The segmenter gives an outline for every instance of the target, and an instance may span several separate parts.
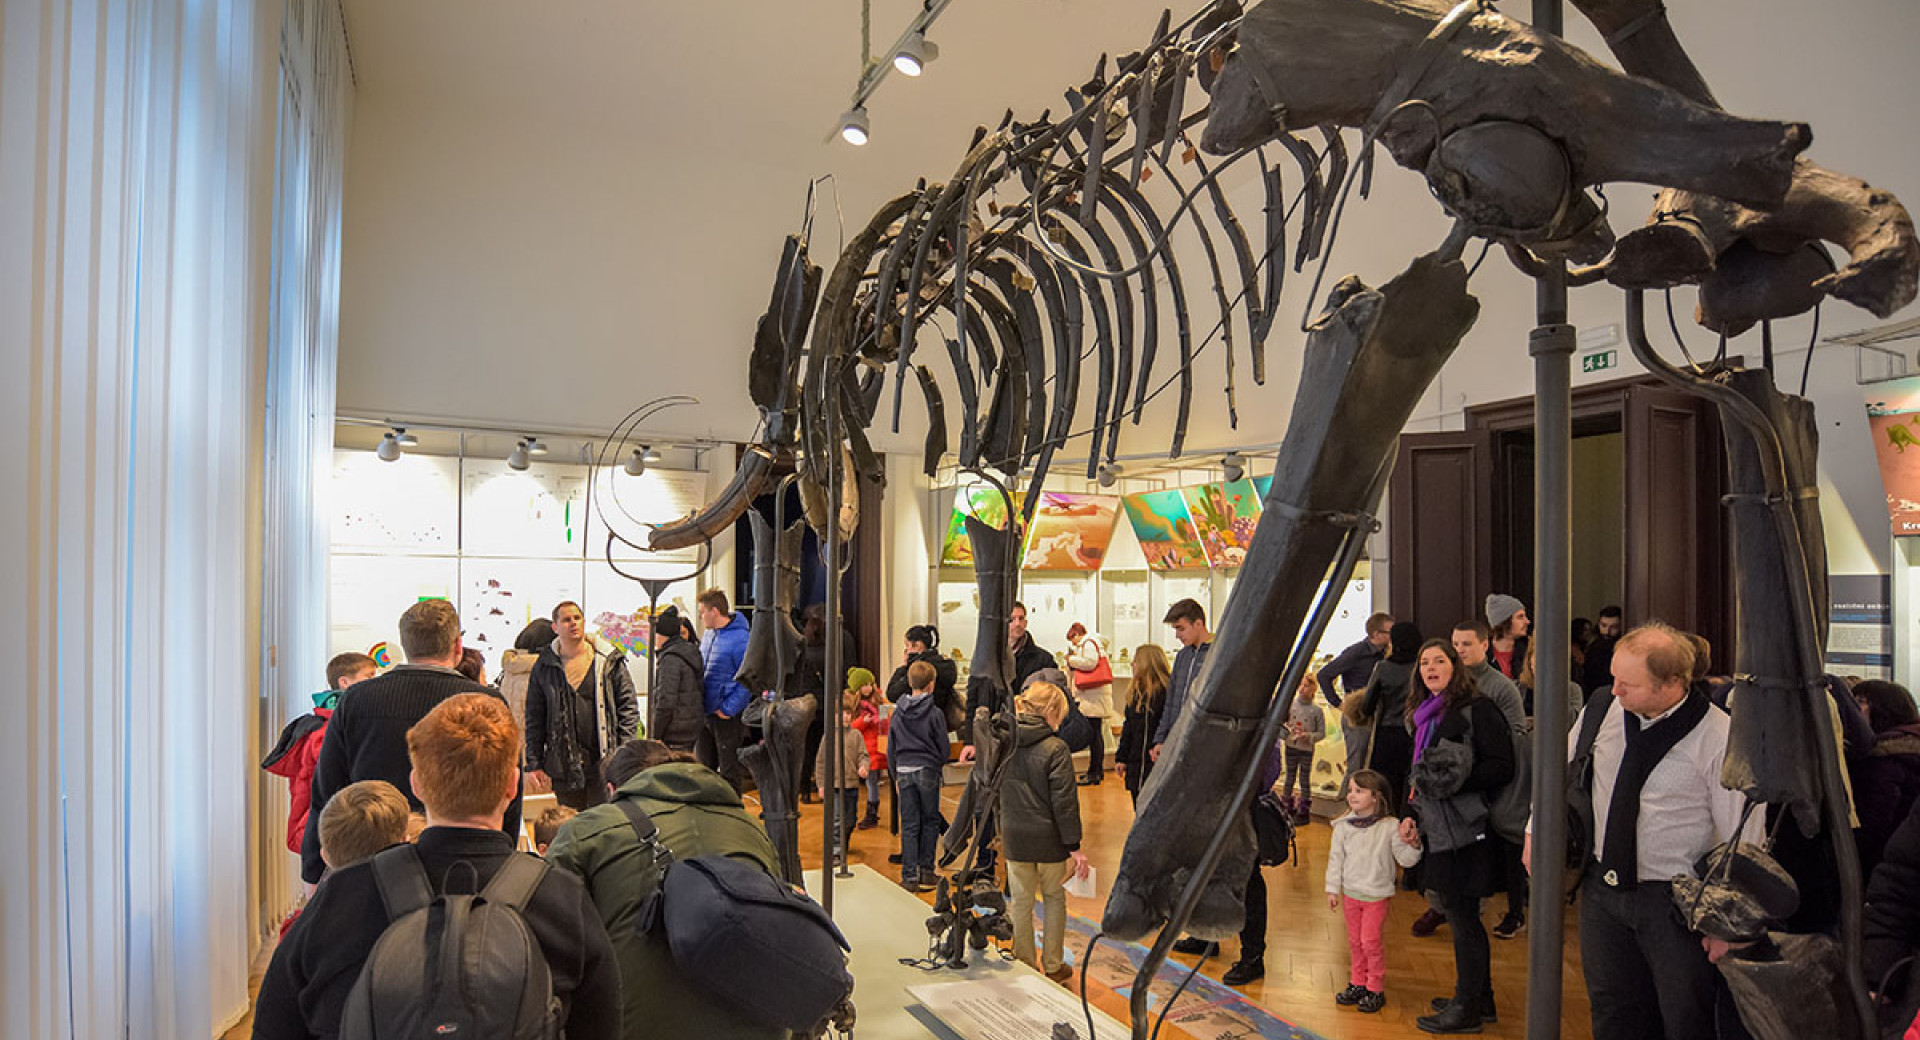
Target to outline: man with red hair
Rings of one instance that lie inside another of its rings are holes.
[[[468,693],[444,699],[406,732],[411,788],[425,805],[427,825],[414,847],[434,893],[442,891],[449,874],[482,890],[511,857],[522,856],[502,829],[503,815],[518,796],[521,735],[505,702],[496,695]],[[346,1002],[376,942],[391,922],[370,860],[330,873],[274,954],[256,1001],[253,1037],[259,1040],[337,1036]],[[521,913],[547,961],[558,1006],[556,1022],[570,1040],[615,1040],[620,1034],[620,980],[607,933],[581,880],[565,870],[548,869]]]

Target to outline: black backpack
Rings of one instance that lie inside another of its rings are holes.
[[[1261,866],[1277,866],[1292,860],[1298,864],[1296,829],[1291,817],[1276,795],[1270,790],[1258,795],[1253,804],[1252,813],[1256,842],[1257,863]]]
[[[479,894],[434,893],[415,847],[401,844],[375,855],[371,864],[390,923],[375,944],[347,1000],[338,1037],[345,1040],[552,1040],[559,1035],[559,1011],[545,954],[521,913],[550,868],[542,859],[512,854]]]
[[[677,860],[659,839],[657,828],[632,798],[614,801],[629,821],[644,848],[650,849],[658,872],[656,887],[636,918],[639,932],[664,935],[676,966],[710,997],[756,1024],[805,1034],[814,1031],[850,996],[855,982],[846,967],[847,941],[820,904],[753,864],[717,854]]]
[[[1594,747],[1600,729],[1611,710],[1614,698],[1609,684],[1589,697],[1580,719],[1580,726],[1566,773],[1566,787],[1568,819],[1566,865],[1572,876],[1569,901],[1577,894],[1588,867],[1598,850],[1594,849],[1592,836],[1596,815],[1592,792]]]

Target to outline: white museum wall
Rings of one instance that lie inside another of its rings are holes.
[[[667,392],[694,393],[704,406],[675,415],[675,433],[745,438],[756,420],[745,393],[746,350],[784,235],[796,230],[808,178],[831,172],[849,234],[888,196],[953,169],[975,124],[1063,109],[1059,90],[1084,78],[1100,50],[1130,50],[1150,31],[1158,5],[1131,3],[1034,5],[1009,1],[955,6],[937,26],[944,54],[919,82],[892,78],[873,101],[874,141],[863,150],[822,142],[854,76],[855,12],[765,10],[744,26],[713,10],[675,10],[644,33],[611,1],[581,5],[574,20],[538,19],[493,0],[446,33],[452,2],[399,5],[349,4],[363,74],[349,177],[340,392],[342,409],[362,414],[500,416],[526,423],[610,424],[641,398]],[[1809,157],[1920,202],[1920,141],[1895,129],[1903,100],[1920,92],[1920,74],[1903,51],[1920,27],[1920,8],[1893,0],[1814,8],[1781,0],[1720,0],[1677,6],[1670,16],[1723,103],[1739,113],[1810,121],[1817,135]],[[1821,409],[1823,490],[1834,572],[1885,571],[1891,550],[1847,349],[1825,348],[1809,390]],[[1482,318],[1408,422],[1409,431],[1461,428],[1465,407],[1531,393],[1525,343],[1533,321],[1531,284],[1493,255],[1473,281]],[[1196,370],[1190,453],[1279,441],[1292,397],[1313,268],[1290,275],[1269,346],[1269,385],[1253,388],[1241,339],[1239,429],[1227,426],[1219,345],[1203,349]],[[1416,175],[1382,162],[1372,200],[1351,203],[1327,273],[1381,284],[1442,238],[1448,225]],[[1572,321],[1584,329],[1623,321],[1618,292],[1597,286],[1572,293]],[[1165,448],[1172,394],[1122,432],[1121,453]],[[1263,199],[1251,164],[1222,177],[1244,222],[1257,235]],[[684,41],[727,39],[730,52],[754,55],[756,76],[711,75],[711,54]],[[1186,274],[1197,342],[1214,321],[1203,261],[1189,260]],[[813,231],[816,260],[830,266],[840,238],[832,195],[823,194]],[[1610,195],[1617,232],[1641,222],[1652,189],[1620,185]],[[911,389],[901,436],[875,430],[885,450],[918,452],[919,404]],[[1834,303],[1821,319],[1823,336],[1877,324],[1871,315]],[[1622,337],[1618,369],[1576,376],[1579,385],[1638,373]],[[1573,13],[1568,34],[1589,53],[1605,54],[1597,36]],[[1810,326],[1801,319],[1777,329],[1785,363]],[[1711,337],[1687,323],[1691,294],[1675,299],[1692,346],[1711,350]],[[877,47],[910,7],[876,10]],[[1369,540],[1375,564],[1385,561],[1385,533]],[[1163,373],[1173,338],[1169,315],[1161,339]],[[1732,348],[1757,360],[1757,335]],[[601,373],[596,379],[563,378],[575,366]],[[1091,415],[1091,385],[1081,399],[1081,426]]]

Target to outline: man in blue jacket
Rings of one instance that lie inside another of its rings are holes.
[[[705,632],[703,640],[705,725],[694,748],[699,761],[723,775],[736,790],[745,790],[745,773],[737,757],[745,729],[741,716],[755,694],[735,679],[742,665],[749,637],[749,623],[744,616],[731,612],[726,594],[718,588],[709,588],[697,596],[698,613]]]

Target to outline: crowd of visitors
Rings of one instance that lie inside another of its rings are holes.
[[[405,972],[374,972],[377,946],[417,909],[475,895],[518,912],[547,963],[548,1013],[567,1036],[779,1036],[686,978],[660,934],[634,925],[659,886],[659,857],[726,856],[772,876],[779,866],[763,829],[743,802],[739,755],[758,694],[738,682],[748,625],[717,589],[699,594],[699,632],[671,606],[654,618],[653,672],[644,728],[624,652],[587,631],[584,610],[569,600],[520,635],[491,688],[444,600],[415,603],[399,620],[404,663],[381,676],[364,654],[335,657],[311,712],[292,723],[263,765],[290,782],[288,834],[312,898],[287,928],[259,994],[255,1036],[331,1036],[406,985]],[[1721,784],[1737,682],[1713,673],[1706,641],[1652,621],[1630,629],[1615,606],[1573,624],[1567,688],[1544,688],[1527,609],[1518,597],[1494,593],[1483,613],[1431,638],[1384,613],[1366,619],[1364,637],[1303,677],[1260,777],[1298,827],[1312,823],[1315,758],[1334,708],[1346,754],[1324,877],[1328,906],[1343,918],[1352,964],[1336,1004],[1372,1014],[1387,1006],[1388,907],[1398,889],[1424,894],[1428,908],[1412,922],[1414,938],[1449,932],[1453,990],[1418,1007],[1417,1027],[1434,1034],[1477,1033],[1498,1017],[1490,944],[1525,932],[1532,840],[1530,771],[1537,734],[1532,716],[1540,695],[1565,698],[1569,804],[1583,974],[1597,1039],[1747,1037],[1722,971],[1747,950],[1694,932],[1675,906],[1674,891],[1724,842],[1768,843],[1783,830]],[[834,801],[840,827],[828,851],[846,858],[854,830],[878,827],[887,797],[897,815],[902,886],[933,891],[948,764],[972,761],[977,717],[997,727],[1006,763],[993,842],[1004,861],[1015,957],[1064,982],[1065,884],[1088,873],[1078,788],[1101,782],[1109,765],[1136,802],[1182,720],[1213,643],[1204,608],[1187,598],[1163,616],[1177,653],[1150,642],[1125,652],[1131,670],[1122,689],[1105,639],[1076,622],[1058,656],[1039,645],[1022,604],[1010,612],[1006,651],[1014,673],[1010,728],[981,682],[961,696],[957,669],[931,624],[908,629],[899,665],[884,685],[846,649],[844,683],[825,679],[826,617],[809,617],[792,685],[839,716],[840,747],[832,753],[823,726],[808,737],[810,794]],[[1868,900],[1867,969],[1885,1001],[1920,1003],[1909,965],[1920,929],[1920,710],[1904,686],[1832,680]],[[1223,982],[1241,987],[1265,975],[1267,884],[1257,863],[1244,882],[1245,922]],[[551,792],[559,803],[530,824],[542,862],[514,852],[523,791]],[[1217,957],[1221,943],[1187,936],[1175,952]],[[1828,904],[1811,919],[1830,930],[1838,913]],[[1802,883],[1817,904],[1832,878]],[[1798,877],[1792,845],[1774,850]],[[1505,897],[1491,929],[1485,903]]]

